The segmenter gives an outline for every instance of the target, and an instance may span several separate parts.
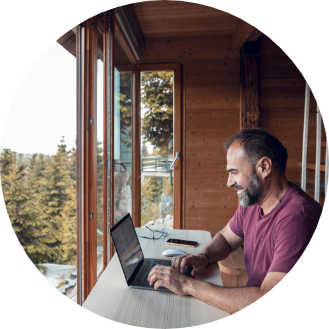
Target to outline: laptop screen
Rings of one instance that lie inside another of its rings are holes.
[[[139,263],[143,258],[143,254],[141,249],[131,217],[128,213],[124,218],[123,218],[116,224],[110,229],[111,235],[122,267],[126,278],[127,282],[130,280],[132,275],[137,267]]]

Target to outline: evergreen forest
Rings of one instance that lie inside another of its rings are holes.
[[[8,216],[18,240],[26,253],[35,266],[42,271],[47,270],[42,264],[48,263],[76,265],[76,250],[77,246],[76,231],[76,152],[75,148],[68,150],[63,136],[54,155],[35,154],[29,155],[18,153],[8,149],[1,149],[0,166],[2,191]],[[173,141],[173,72],[145,72],[141,77],[142,106],[147,109],[141,123],[142,147],[142,157],[156,156],[171,157],[173,153],[172,145]],[[160,204],[162,194],[172,195],[172,184],[167,177],[146,177],[141,192],[142,206],[142,224],[160,217]],[[97,230],[97,245],[102,247],[103,215],[103,151],[101,142],[97,142]],[[120,91],[120,117],[122,134],[130,134],[132,122],[131,104],[125,100],[125,90]],[[154,150],[149,153],[145,143],[150,143]],[[123,87],[128,83],[122,81]]]
[[[41,154],[25,155],[14,152],[9,149],[2,149],[0,165],[2,190],[7,212],[16,236],[27,255],[36,267],[40,270],[47,270],[41,265],[45,263],[66,264],[76,264],[76,153],[74,148],[67,151],[64,136],[58,146],[56,154],[51,156]]]

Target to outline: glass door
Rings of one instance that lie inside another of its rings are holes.
[[[114,190],[113,194],[114,200],[114,225],[124,216],[128,213],[132,214],[132,168],[133,146],[133,65],[120,38],[119,34],[115,30],[114,47],[114,157]]]
[[[180,137],[181,133],[180,118],[180,73],[179,66],[167,65],[158,66],[158,70],[148,70],[148,67],[157,69],[157,65],[141,66],[140,79],[140,126],[141,174],[141,226],[148,226],[155,229],[181,227],[181,167],[181,142]],[[167,70],[161,69],[167,67],[172,69]]]

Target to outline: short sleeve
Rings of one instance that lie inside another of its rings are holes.
[[[234,215],[229,222],[229,226],[230,228],[233,232],[235,234],[241,238],[244,238],[243,223],[243,214],[244,210],[242,206],[239,206],[237,210]]]
[[[268,272],[279,272],[288,273],[300,258],[311,239],[317,225],[308,215],[298,212],[286,217],[278,223],[275,229],[273,238],[274,242],[274,252],[273,259]]]

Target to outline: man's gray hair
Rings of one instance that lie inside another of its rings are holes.
[[[287,150],[278,139],[274,136],[270,134],[263,128],[247,128],[238,132],[231,136],[225,141],[224,145],[224,149],[227,151],[234,142],[239,141],[239,142],[245,153],[248,160],[252,166],[256,165],[257,161],[263,157],[267,157],[271,159],[274,167],[278,172],[280,174],[284,174],[286,169],[286,165],[288,157]]]

